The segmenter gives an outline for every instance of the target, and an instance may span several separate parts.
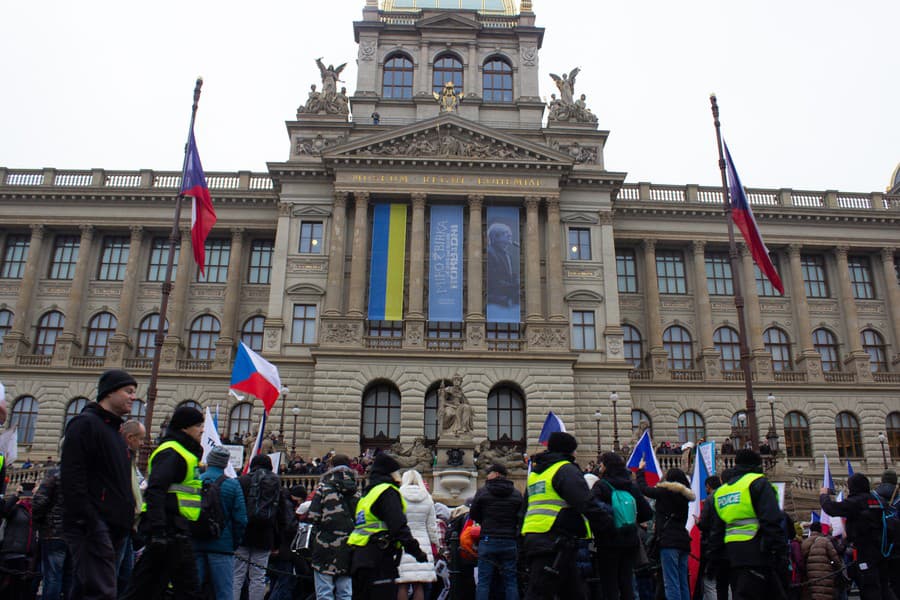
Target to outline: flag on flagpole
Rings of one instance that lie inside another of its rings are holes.
[[[727,144],[725,144],[725,157],[731,209],[731,218],[742,234],[755,263],[776,289],[783,295],[784,289],[780,276],[770,258],[744,190],[731,157]]]
[[[689,562],[689,572],[691,591],[696,588],[700,562],[693,557],[700,556],[701,531],[697,525],[699,521],[703,502],[707,497],[705,483],[707,478],[715,473],[715,445],[714,441],[697,444],[693,472],[691,480],[691,489],[694,494],[694,500],[690,502],[686,527],[691,539],[691,556]]]
[[[565,432],[566,430],[565,426],[562,420],[550,410],[546,418],[538,440],[541,445],[547,446],[551,434],[555,432]]]
[[[653,447],[649,432],[647,428],[635,446],[626,464],[627,468],[633,471],[637,471],[642,459],[645,463],[644,468],[647,485],[654,486],[662,479],[662,471]]]
[[[201,445],[203,449],[203,454],[200,462],[205,464],[209,454],[214,447],[222,446],[221,440],[214,419],[208,406],[205,413],[204,431],[201,441]],[[227,476],[233,478],[238,476],[233,466],[229,463],[224,471]]]
[[[261,453],[261,449],[264,431],[268,413],[266,410],[262,415],[259,429],[253,448],[248,457],[241,474],[248,474],[250,463],[252,459]]]
[[[820,522],[822,526],[822,533],[826,535],[830,534],[836,536],[840,535],[844,532],[843,522],[840,517],[833,517],[827,513],[823,508],[820,512]],[[827,487],[833,494],[835,487],[834,481],[831,473],[830,466],[827,455],[824,455],[823,487]],[[836,498],[837,501],[842,501],[843,497],[843,491],[841,491]]]
[[[231,378],[230,389],[242,391],[253,395],[263,401],[265,412],[269,412],[281,393],[282,387],[278,369],[272,364],[241,342],[238,347]]]
[[[847,459],[848,478],[854,475],[854,471],[852,467],[851,463],[849,459]]]
[[[210,193],[197,149],[193,128],[189,134],[188,145],[185,160],[181,187],[180,191],[183,196],[192,196],[191,231],[191,238],[193,254],[201,274],[205,274],[205,241],[217,219],[213,206]]]

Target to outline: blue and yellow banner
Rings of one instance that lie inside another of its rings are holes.
[[[430,208],[428,321],[463,322],[463,206],[447,206],[437,205]]]
[[[407,211],[407,204],[375,204],[373,208],[372,242],[370,275],[368,320],[402,321],[403,311]]]

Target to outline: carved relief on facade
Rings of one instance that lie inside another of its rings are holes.
[[[347,139],[346,135],[334,138],[327,138],[321,134],[319,134],[312,138],[297,138],[295,144],[294,150],[296,155],[320,155],[326,148],[343,143]]]
[[[107,284],[92,282],[88,289],[89,294],[94,297],[115,298],[120,297],[122,289],[122,284]]]
[[[484,329],[484,325],[479,323],[471,323],[467,325],[467,340],[470,345],[475,346],[481,345],[485,336]]]
[[[856,301],[857,309],[859,315],[885,315],[885,308],[883,302],[877,301]]]
[[[326,320],[323,319],[323,333],[322,338],[324,343],[331,344],[348,345],[355,344],[357,345],[362,343],[362,324],[356,321]]]
[[[537,46],[533,45],[524,45],[521,49],[521,53],[522,61],[523,65],[528,66],[535,66],[537,59]]]
[[[839,308],[836,301],[830,300],[819,301],[813,300],[809,300],[808,303],[810,314],[839,314]]]
[[[244,286],[241,290],[241,301],[256,301],[268,299],[269,293],[269,286]]]
[[[477,136],[461,130],[452,132],[436,129],[432,129],[414,136],[395,139],[357,150],[353,153],[357,155],[430,157],[435,156],[446,157],[450,156],[472,158],[501,159],[536,159],[535,155],[524,150],[483,136]]]
[[[643,301],[641,297],[637,296],[619,296],[619,305],[621,310],[640,310],[643,305]]]
[[[10,296],[14,297],[18,296],[21,287],[17,284],[10,284],[8,285],[0,285],[0,296]]]
[[[545,348],[552,349],[568,349],[568,328],[559,326],[530,325],[527,329],[527,337],[529,349]]]
[[[327,261],[323,259],[293,258],[287,259],[287,272],[291,274],[314,273],[325,273],[327,270]]]
[[[668,374],[668,361],[666,355],[652,355],[653,371],[656,376],[662,376]]]
[[[67,283],[45,283],[41,282],[38,287],[38,297],[67,297],[70,293],[71,284]]]
[[[776,299],[766,299],[760,298],[759,302],[760,304],[760,313],[789,313],[791,308],[789,301]]]
[[[706,356],[703,361],[705,375],[712,379],[717,379],[721,378],[721,366],[720,359],[715,356]]]
[[[280,345],[280,339],[281,329],[277,327],[265,327],[265,345],[268,350],[277,351]]]
[[[607,353],[609,358],[614,359],[623,358],[623,336],[619,335],[607,335],[606,337]]]
[[[683,299],[665,298],[661,300],[660,305],[663,310],[689,310],[693,309],[693,302],[689,299]]]
[[[376,42],[373,40],[363,40],[360,44],[358,56],[358,59],[364,61],[369,61],[373,60],[376,52]]]
[[[145,299],[157,299],[161,297],[161,283],[143,283],[138,285],[138,296]]]
[[[405,334],[407,343],[410,346],[421,346],[424,336],[424,323],[420,321],[409,321],[406,326],[406,330]]]

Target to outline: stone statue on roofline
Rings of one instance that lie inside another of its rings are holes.
[[[341,73],[346,66],[346,62],[338,66],[331,65],[325,66],[320,56],[315,61],[319,69],[322,80],[322,91],[316,91],[316,84],[312,85],[307,102],[297,110],[298,117],[302,114],[326,114],[349,115],[349,102],[345,86],[338,91],[337,84]]]
[[[551,94],[551,100],[548,104],[548,121],[571,122],[596,123],[598,118],[586,107],[586,95],[582,94],[576,100],[574,90],[575,81],[580,69],[576,67],[569,72],[560,76],[553,73],[549,74],[561,94],[558,99],[555,94]]]

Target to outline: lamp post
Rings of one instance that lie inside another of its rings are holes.
[[[738,450],[745,447],[746,443],[745,437],[747,433],[746,429],[747,417],[745,412],[738,413],[738,419],[740,434],[739,432],[740,448],[736,448]]]
[[[609,397],[610,401],[612,405],[613,413],[614,437],[613,448],[615,452],[619,452],[620,448],[618,434],[617,412],[616,408],[618,399],[618,395],[616,391],[611,391]]]
[[[597,457],[597,464],[599,465],[601,454],[601,448],[600,425],[602,417],[602,413],[599,409],[594,412],[594,417],[596,424],[596,435]]]
[[[296,454],[296,446],[297,424],[297,419],[300,413],[300,408],[295,406],[291,410],[293,417],[293,423],[292,446],[292,460]]]
[[[771,422],[769,431],[766,436],[770,450],[773,455],[777,454],[778,450],[778,436],[775,423],[775,410],[774,412],[776,398],[772,392],[769,392],[767,399],[770,409]]]
[[[887,438],[884,432],[879,432],[878,439],[880,443],[883,460],[883,465],[884,469],[888,469],[888,463],[887,456],[885,448],[885,444],[887,440]]]

